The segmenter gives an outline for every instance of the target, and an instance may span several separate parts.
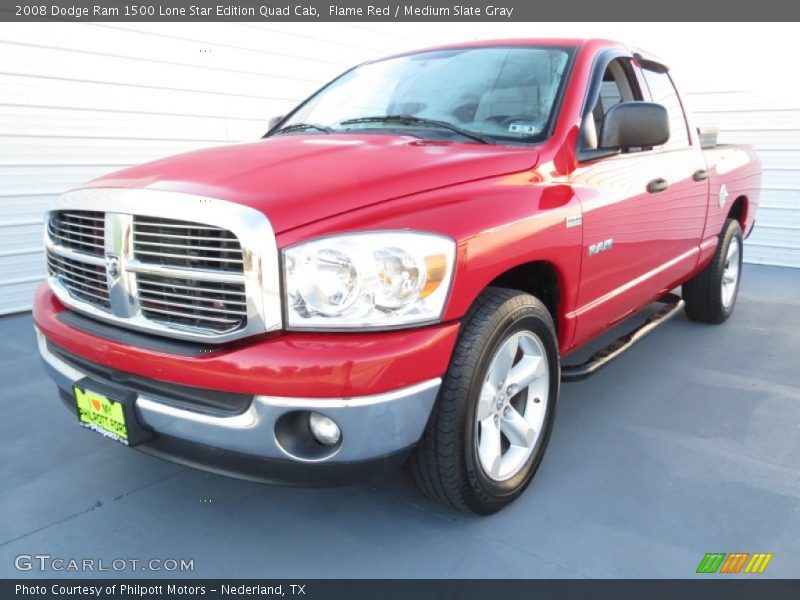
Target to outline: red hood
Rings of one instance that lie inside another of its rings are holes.
[[[388,200],[449,185],[526,170],[536,165],[537,153],[534,149],[464,143],[422,141],[408,136],[374,135],[285,135],[245,144],[239,144],[191,152],[123,170],[92,181],[86,187],[110,187],[143,188],[175,191],[219,198],[251,206],[265,213],[278,233],[334,215]]]

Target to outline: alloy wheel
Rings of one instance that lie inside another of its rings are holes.
[[[540,339],[530,331],[520,331],[505,340],[496,351],[490,363],[479,397],[475,420],[477,453],[481,465],[488,478],[497,481],[505,481],[516,475],[525,465],[536,447],[542,432],[549,394],[549,368],[547,355]]]

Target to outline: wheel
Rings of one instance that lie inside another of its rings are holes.
[[[552,429],[560,381],[559,357],[553,320],[545,306],[535,297],[514,290],[489,287],[477,300],[464,319],[461,332],[435,406],[422,438],[408,462],[414,481],[422,492],[433,500],[467,511],[483,514],[494,513],[514,501],[529,484],[543,457]]]
[[[687,316],[695,321],[718,324],[726,321],[733,311],[739,290],[743,249],[743,237],[738,221],[728,218],[720,236],[720,240],[713,259],[707,267],[683,285],[682,292]]]

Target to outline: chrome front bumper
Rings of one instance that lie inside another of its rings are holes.
[[[137,394],[135,408],[140,424],[155,433],[212,448],[263,459],[274,459],[299,463],[353,463],[378,459],[410,448],[420,439],[436,399],[441,379],[436,378],[402,389],[377,395],[347,398],[293,398],[256,395],[246,412],[232,416],[217,416],[180,408],[167,404],[155,397]],[[310,459],[296,456],[283,447],[276,436],[276,423],[284,415],[296,411],[316,411],[333,419],[341,428],[341,443],[333,452],[320,458]],[[36,333],[40,352],[51,376],[62,390],[71,394],[75,383],[92,377],[64,361],[49,350],[46,338],[37,328]]]

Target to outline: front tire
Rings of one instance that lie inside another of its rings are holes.
[[[738,293],[741,277],[741,268],[743,252],[743,238],[741,229],[736,219],[728,219],[725,224],[714,257],[707,267],[682,286],[682,294],[685,304],[685,312],[690,319],[695,321],[716,324],[721,323],[728,319],[734,308]]]
[[[525,490],[542,460],[552,430],[560,380],[559,358],[554,324],[549,312],[540,300],[530,295],[510,289],[488,288],[476,301],[464,320],[461,333],[426,430],[409,461],[410,470],[417,486],[429,498],[462,510],[483,514],[494,513],[511,503]]]

